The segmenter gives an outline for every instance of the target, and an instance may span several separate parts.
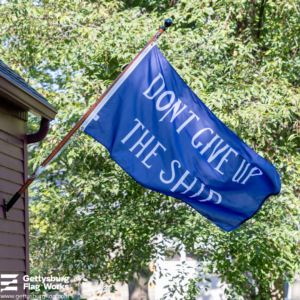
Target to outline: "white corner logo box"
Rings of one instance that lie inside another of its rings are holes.
[[[1,285],[1,292],[6,291],[17,291],[17,286],[12,286],[10,285],[17,284],[17,280],[18,274],[1,274],[1,282],[0,287]],[[10,279],[11,281],[4,280],[2,279]]]

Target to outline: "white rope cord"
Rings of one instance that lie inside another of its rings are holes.
[[[46,167],[44,166],[39,166],[38,168],[33,175],[28,178],[30,179],[34,179],[38,177],[41,173],[45,171]]]

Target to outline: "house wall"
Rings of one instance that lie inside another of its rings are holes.
[[[198,275],[204,275],[199,267],[199,263],[193,255],[186,253],[183,248],[180,252],[180,256],[176,255],[171,258],[165,257],[161,257],[158,263],[160,270],[156,270],[155,300],[161,299],[164,295],[168,293],[168,288],[164,288],[167,286],[181,286],[183,287],[188,284],[189,280],[193,278]],[[201,295],[195,297],[195,300],[223,300],[227,299],[224,292],[227,284],[222,284],[220,278],[213,274],[205,274],[205,278],[209,278],[210,282],[206,281],[202,281],[196,284],[199,289],[201,294]],[[177,292],[173,295],[172,299],[176,297],[179,299],[185,299]],[[185,280],[181,280],[181,276],[176,278],[180,271]],[[205,288],[208,286],[209,287],[206,291]],[[167,299],[171,299],[170,295]],[[160,278],[160,272],[162,275]]]
[[[291,288],[290,287],[291,293],[290,291],[291,296],[291,300],[300,300],[300,274],[298,273],[296,273],[295,276],[295,280]]]
[[[4,199],[9,200],[20,188],[27,177],[27,144],[26,140],[27,130],[26,118],[21,116],[25,114],[17,114],[18,107],[12,106],[0,106],[0,281],[0,299],[2,295],[11,295],[11,296],[27,294],[30,292],[23,290],[23,276],[29,274],[29,249],[28,216],[28,191],[23,195],[9,212],[9,219],[5,219],[4,208]],[[4,281],[11,281],[11,279],[4,279],[4,274],[18,274],[17,283],[9,286],[17,287],[17,291],[1,291],[1,289],[5,288]]]

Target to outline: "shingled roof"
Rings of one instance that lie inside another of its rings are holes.
[[[27,83],[26,83],[24,79],[18,75],[11,69],[2,61],[0,59],[0,75],[7,78],[26,92],[32,95],[33,97],[37,98],[53,109],[55,108],[46,100],[46,99]]]

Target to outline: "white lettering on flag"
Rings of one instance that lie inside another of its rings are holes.
[[[190,110],[189,113],[190,113],[193,115],[189,117],[176,131],[179,133],[181,132],[183,128],[184,128],[195,118],[196,118],[198,122],[200,119],[194,112]]]
[[[210,194],[209,194],[208,198],[201,200],[198,201],[203,202],[204,202],[212,200],[212,198],[213,194],[217,195],[218,199],[218,201],[214,204],[220,204],[222,200],[222,198],[220,194],[212,190],[210,190]]]
[[[198,142],[198,144],[195,144],[195,142],[196,138],[200,136],[201,134],[207,130],[209,130],[211,133],[212,134],[215,132],[210,128],[205,128],[199,131],[193,136],[192,141],[192,143],[191,141],[193,147],[197,149],[198,148],[203,145],[201,142]]]
[[[152,100],[157,95],[162,91],[165,86],[165,83],[162,75],[161,74],[160,72],[159,74],[152,82],[147,90],[143,93],[147,98]],[[151,90],[153,86],[160,78],[162,81],[162,83],[160,87],[152,96],[148,96],[148,95]]]
[[[137,131],[139,127],[142,127],[143,130],[145,127],[136,117],[135,121],[139,122],[138,123],[121,141],[123,144]]]
[[[234,150],[231,148],[230,148],[220,161],[218,165],[215,169],[217,171],[221,174],[224,175],[224,173],[220,171],[220,168],[224,162],[228,162],[227,158],[231,152],[235,153],[236,156],[239,154]]]
[[[239,182],[246,172],[247,170],[250,165],[249,162],[247,165],[240,177],[237,180],[236,178],[239,174],[243,167],[246,161],[245,159],[244,159],[241,165],[238,170],[235,174],[232,179],[233,183],[234,182],[240,183]]]
[[[163,179],[162,175],[165,173],[163,170],[161,170],[160,175],[160,179],[163,183],[167,184],[172,183],[175,178],[176,173],[175,175],[174,164],[176,163],[178,164],[178,168],[181,168],[181,165],[179,161],[175,160],[174,159],[171,163],[171,169],[172,173],[171,178],[172,179],[168,180]]]
[[[160,122],[163,121],[166,116],[173,110],[172,116],[171,119],[170,123],[171,122],[173,122],[178,115],[188,106],[184,105],[179,112],[178,110],[182,102],[179,98],[178,100],[163,117],[159,120]]]
[[[154,147],[145,158],[142,162],[148,169],[152,167],[148,165],[147,166],[146,162],[152,155],[157,156],[157,153],[155,152],[158,148],[159,147],[163,148],[164,151],[166,151],[166,148],[159,142],[157,142],[157,143]]]
[[[250,172],[246,178],[242,183],[243,184],[245,184],[250,177],[253,176],[258,176],[263,174],[261,170],[259,168],[255,167],[256,168],[252,168]],[[260,173],[254,174],[254,173],[257,169],[259,172]]]
[[[168,62],[157,47],[147,46],[115,84],[84,123],[85,132],[100,142],[110,151],[111,157],[139,183],[152,190],[183,200],[222,229],[230,231],[236,228],[255,214],[268,196],[278,194],[280,190],[280,178],[275,168],[256,153],[242,141],[208,109],[200,99],[187,86]],[[213,204],[220,204],[222,208],[214,208]],[[255,188],[259,182],[260,188]]]

